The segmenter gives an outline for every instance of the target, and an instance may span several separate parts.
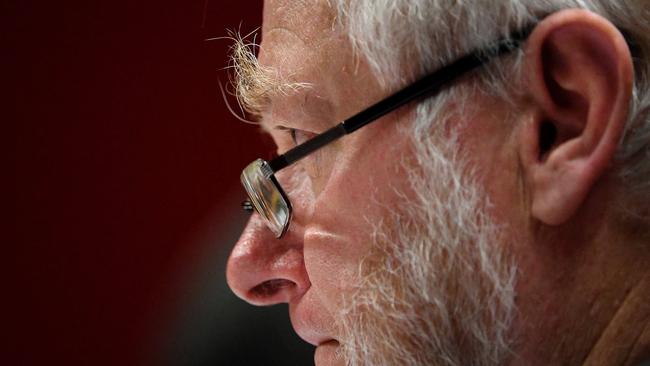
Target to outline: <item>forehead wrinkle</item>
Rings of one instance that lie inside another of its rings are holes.
[[[264,37],[266,38],[272,35],[277,32],[283,33],[287,33],[289,35],[298,39],[303,45],[307,46],[307,40],[302,37],[295,31],[290,28],[283,26],[277,26],[272,28],[265,31]]]
[[[313,47],[323,40],[323,30],[333,30],[335,24],[336,14],[329,0],[324,0],[318,1],[314,0],[308,1],[284,0],[267,0],[264,6],[263,33],[267,34],[272,30],[278,28],[283,28],[289,31],[298,37],[305,43]]]

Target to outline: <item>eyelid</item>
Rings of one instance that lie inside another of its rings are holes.
[[[298,129],[291,129],[291,134],[293,141],[295,145],[296,146],[300,145],[306,142],[318,134],[312,132]]]
[[[297,130],[295,129],[290,129],[290,133],[293,143],[297,146],[298,144],[296,136]]]
[[[289,135],[294,145],[295,146],[299,145],[305,142],[313,137],[317,135],[316,133],[309,131],[283,126],[276,126],[276,129],[280,130]]]

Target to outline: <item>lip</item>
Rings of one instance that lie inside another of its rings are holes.
[[[343,365],[343,361],[338,353],[339,342],[335,340],[330,340],[319,345],[316,349],[314,356],[314,361],[316,366],[326,366]]]
[[[327,312],[322,310],[313,300],[311,291],[308,291],[302,299],[296,303],[290,303],[289,313],[292,326],[299,337],[314,346],[318,346],[327,342],[333,340],[331,329],[333,322],[329,317]]]

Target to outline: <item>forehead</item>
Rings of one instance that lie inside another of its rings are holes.
[[[374,79],[366,67],[365,62],[354,56],[349,39],[339,23],[336,11],[327,0],[321,1],[272,0],[265,2],[262,32],[262,42],[259,55],[259,61],[262,66],[272,69],[284,80],[309,84],[311,88],[303,89],[294,96],[283,95],[270,99],[275,111],[279,111],[278,116],[299,120],[301,116],[290,115],[294,113],[302,113],[326,115],[330,123],[350,116],[368,103],[364,98],[371,100],[377,97],[378,89],[374,88]],[[283,106],[301,105],[303,109],[287,111]],[[262,118],[263,124],[272,123],[275,118]]]
[[[263,26],[262,30],[264,35],[268,35],[275,31],[287,32],[291,33],[297,37],[303,42],[312,46],[321,42],[324,34],[333,31],[336,13],[327,0],[267,0],[264,4],[264,9]]]
[[[335,14],[327,1],[299,1],[273,0],[265,2],[262,32],[262,42],[259,56],[259,60],[262,65],[274,69],[282,79],[317,84],[319,80],[309,80],[316,75],[324,73],[328,63],[340,62],[346,57],[340,45],[334,44],[341,41],[340,32],[334,28]]]

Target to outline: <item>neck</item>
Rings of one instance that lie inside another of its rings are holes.
[[[607,225],[607,219],[602,217],[598,220],[592,217],[584,222],[567,225],[566,231],[560,229],[544,241],[534,243],[521,266],[522,278],[528,281],[519,285],[520,298],[519,302],[521,316],[513,364],[544,365],[616,365],[637,366],[650,358],[650,241],[645,227],[639,231],[617,224]],[[588,238],[573,236],[567,231],[577,227],[582,229],[593,228]]]
[[[601,365],[627,365],[632,366],[639,365],[650,358],[650,276],[647,272],[639,282],[631,288],[598,340],[589,353],[583,364],[592,366]]]

